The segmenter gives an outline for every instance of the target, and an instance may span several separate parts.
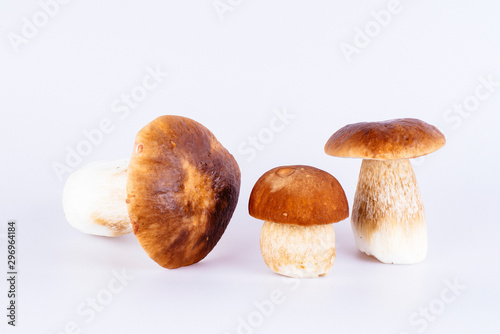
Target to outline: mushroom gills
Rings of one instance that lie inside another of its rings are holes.
[[[297,278],[309,278],[328,275],[335,261],[335,235],[333,224],[329,224],[306,226],[276,223],[268,221],[265,221],[261,231],[260,246],[262,255],[267,266],[277,273],[286,276]]]
[[[418,263],[424,260],[427,254],[427,230],[423,203],[412,167],[408,159],[392,160],[374,160],[364,159],[362,163],[354,201],[351,222],[355,240],[359,250],[385,263],[404,264]]]

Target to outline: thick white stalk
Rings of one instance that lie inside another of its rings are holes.
[[[425,259],[427,252],[427,233],[423,202],[412,167],[408,159],[394,160],[372,160],[364,159],[361,168],[351,216],[352,227],[356,242],[359,250],[375,257],[383,263],[408,264],[420,262]]]
[[[335,258],[335,236],[333,224],[302,226],[287,224],[275,223],[266,221],[262,229],[260,242],[261,252],[265,262],[270,269],[279,274],[291,277],[300,278],[324,276],[329,273],[333,265]]]
[[[66,181],[63,193],[63,208],[68,222],[77,229],[85,233],[113,237],[133,232],[127,209],[126,198],[126,189],[128,160],[120,160],[118,161],[100,161],[89,164],[71,174]]]

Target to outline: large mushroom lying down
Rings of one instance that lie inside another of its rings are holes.
[[[332,135],[324,148],[327,154],[339,157],[352,157],[363,158],[351,216],[352,227],[356,243],[360,251],[373,256],[385,263],[406,264],[416,263],[424,260],[427,254],[427,229],[422,199],[412,167],[408,159],[417,157],[431,153],[445,145],[445,137],[437,128],[420,120],[407,118],[380,122],[358,123],[345,126]]]
[[[275,272],[282,275],[299,278],[324,276],[330,272],[336,256],[335,247],[335,236],[333,224],[348,217],[349,213],[347,200],[340,184],[333,176],[322,170],[308,166],[297,165],[278,167],[265,173],[256,183],[251,193],[249,203],[249,212],[251,216],[265,221],[261,233],[260,245],[263,258],[268,267]]]
[[[148,124],[137,134],[129,168],[129,175],[127,185],[127,198],[128,210],[134,232],[142,247],[151,258],[162,266],[170,269],[193,264],[203,259],[215,246],[223,234],[232,216],[238,200],[240,185],[240,170],[234,158],[205,126],[188,118],[177,116],[162,116]]]
[[[71,225],[84,232],[104,236],[117,236],[133,231],[146,253],[161,266],[172,269],[193,264],[203,259],[215,246],[223,234],[232,216],[238,200],[240,185],[240,170],[233,156],[222,146],[208,129],[196,121],[180,116],[162,116],[145,126],[137,135],[130,163],[126,161],[93,163],[73,173],[68,179],[64,189],[63,204],[67,219]]]

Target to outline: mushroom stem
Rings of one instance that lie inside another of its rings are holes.
[[[63,193],[63,208],[68,222],[77,229],[85,233],[96,235],[112,237],[126,234],[132,232],[132,226],[128,215],[126,201],[126,185],[128,172],[128,160],[121,160],[117,161],[100,161],[89,164],[71,174],[66,181]]]
[[[263,226],[261,233],[260,244],[261,252],[264,260],[268,267],[275,272],[282,275],[291,277],[300,278],[324,276],[329,273],[333,265],[335,258],[335,236],[333,224],[329,224],[305,226],[277,223],[266,221]]]
[[[408,264],[416,263],[424,260],[427,253],[427,238],[426,223],[423,203],[414,172],[408,159],[394,160],[373,160],[363,159],[354,201],[351,221],[354,235],[359,250],[375,257],[383,263]]]

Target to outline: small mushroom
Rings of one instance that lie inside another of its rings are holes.
[[[67,221],[75,228],[85,233],[96,235],[112,237],[123,235],[132,232],[132,227],[128,215],[126,203],[126,185],[128,160],[120,160],[118,161],[100,161],[89,164],[72,173],[68,178],[63,189],[63,208]]]
[[[335,177],[324,171],[310,166],[295,165],[278,167],[267,172],[259,178],[252,190],[249,201],[249,212],[251,216],[265,221],[261,232],[260,247],[263,258],[268,267],[275,272],[282,275],[299,278],[324,276],[330,272],[335,259],[335,236],[333,224],[348,217],[349,211],[346,196],[340,184]]]
[[[445,137],[437,128],[418,119],[405,118],[378,122],[366,122],[347,125],[332,135],[325,146],[325,152],[330,155],[340,157],[354,157],[363,159],[354,201],[351,222],[356,243],[359,250],[385,263],[406,264],[418,263],[424,260],[427,254],[427,229],[423,203],[414,172],[408,159],[425,155],[431,153],[445,145]]]
[[[133,231],[139,242],[148,255],[161,266],[172,269],[193,264],[203,259],[215,246],[224,232],[232,216],[238,200],[240,185],[240,170],[234,158],[218,141],[208,129],[196,121],[180,116],[161,116],[144,127],[137,135],[129,167],[129,174],[127,184],[127,195],[128,211],[133,227]]]

